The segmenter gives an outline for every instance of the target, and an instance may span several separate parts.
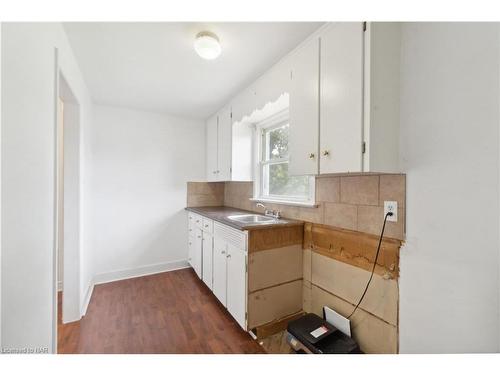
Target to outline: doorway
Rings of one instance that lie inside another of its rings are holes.
[[[56,282],[55,305],[55,337],[57,337],[57,325],[76,321],[81,318],[80,286],[80,105],[63,74],[60,70],[58,74],[57,86],[56,156],[56,257],[55,278]]]

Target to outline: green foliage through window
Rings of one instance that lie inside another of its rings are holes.
[[[264,196],[275,197],[283,199],[303,200],[309,198],[309,176],[289,176],[288,172],[289,154],[288,144],[289,138],[289,124],[286,123],[281,126],[263,130],[262,140],[263,142],[262,149],[263,153],[262,168],[262,192]]]

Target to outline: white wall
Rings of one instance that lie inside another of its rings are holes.
[[[55,351],[55,272],[55,184],[56,70],[55,48],[58,49],[60,68],[81,105],[80,123],[84,126],[90,121],[91,106],[90,97],[61,25],[56,23],[2,23],[2,159],[2,194],[1,198],[2,252],[1,288],[2,306],[1,323],[3,348],[31,348],[38,347]],[[89,278],[89,270],[83,262],[80,276]]]
[[[92,172],[92,177],[89,187],[89,207],[91,211],[88,235],[89,247],[92,251],[93,269],[97,282],[168,269],[187,265],[187,233],[185,213],[187,181],[204,179],[205,132],[203,122],[183,119],[165,115],[96,105],[91,137],[91,158],[87,161]]]
[[[400,312],[400,351],[404,353],[494,352],[499,350],[499,79],[499,24],[469,24],[416,23],[402,25],[401,105],[401,153],[403,170],[407,172],[407,244],[401,251]]]

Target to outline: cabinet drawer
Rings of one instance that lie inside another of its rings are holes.
[[[195,227],[201,229],[202,229],[202,217],[200,215],[194,214],[193,213],[193,218]]]
[[[217,237],[225,241],[229,244],[245,252],[247,251],[247,232],[241,231],[222,224],[216,222],[213,224],[214,228],[214,237]]]
[[[213,233],[213,220],[203,217],[202,220],[202,229],[204,232]]]
[[[194,236],[194,234],[196,227],[194,224],[194,223],[189,222],[188,225],[188,234],[189,238],[193,238]]]
[[[194,229],[196,228],[195,224],[194,215],[192,212],[188,212],[188,235],[190,238],[194,236]]]

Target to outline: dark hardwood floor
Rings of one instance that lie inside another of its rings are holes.
[[[265,353],[261,346],[243,331],[205,285],[199,280],[191,268],[98,285],[94,289],[87,313],[79,322],[64,324],[59,319],[58,330],[58,353]]]

